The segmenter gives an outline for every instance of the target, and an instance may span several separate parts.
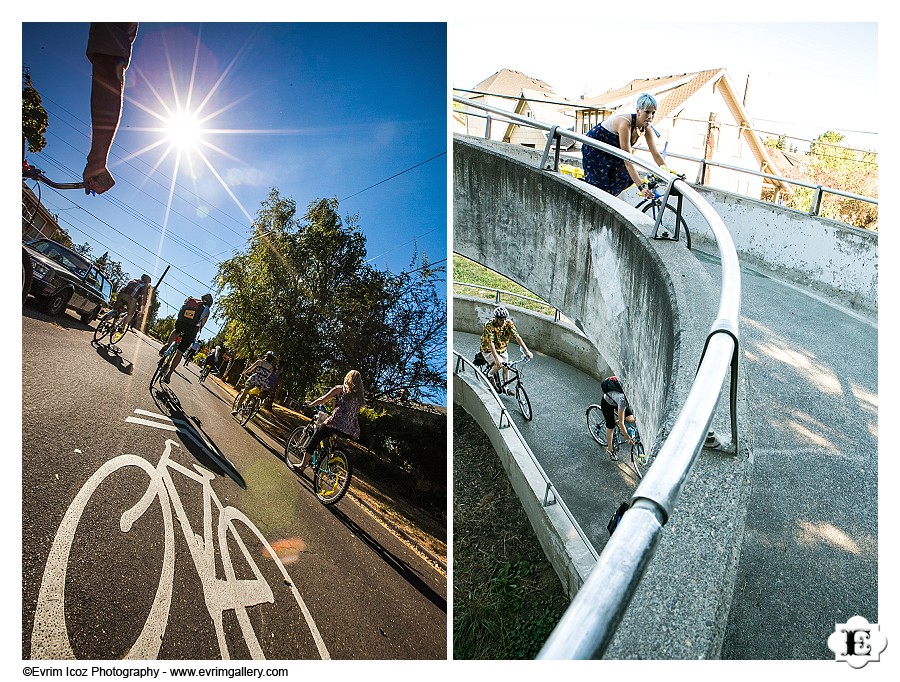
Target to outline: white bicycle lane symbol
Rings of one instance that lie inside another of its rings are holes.
[[[165,536],[160,581],[143,627],[135,642],[124,655],[124,659],[157,659],[168,621],[173,591],[176,560],[173,510],[181,528],[202,587],[205,604],[213,622],[222,660],[230,659],[223,620],[226,612],[233,611],[252,659],[266,658],[248,614],[248,608],[275,601],[275,596],[239,533],[236,524],[240,524],[255,536],[277,568],[300,609],[321,659],[329,659],[330,655],[308,608],[278,556],[261,532],[245,514],[231,506],[224,506],[210,486],[215,475],[197,464],[190,469],[171,459],[172,449],[181,447],[177,442],[166,438],[164,452],[155,468],[144,458],[131,454],[118,455],[100,467],[82,487],[68,508],[56,534],[46,564],[38,596],[31,642],[31,659],[75,659],[66,624],[65,591],[68,564],[76,532],[90,498],[105,480],[125,467],[134,467],[146,473],[149,479],[148,488],[137,503],[121,515],[118,528],[127,534],[155,500],[159,501]],[[194,532],[172,478],[173,471],[200,484],[203,497],[203,536]],[[163,421],[153,421],[129,416],[125,421],[181,433],[212,453],[213,447],[186,422],[143,410],[135,410],[136,414],[157,418]],[[238,579],[229,548],[229,537],[238,548],[245,564],[255,576],[251,579]],[[216,575],[216,545],[225,576],[221,578]],[[217,535],[213,536],[213,507],[218,513]]]

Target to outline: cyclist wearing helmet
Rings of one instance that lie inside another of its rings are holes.
[[[607,453],[613,461],[617,461],[617,457],[611,448],[613,432],[617,425],[615,414],[618,414],[618,427],[628,443],[633,445],[634,441],[625,426],[625,422],[634,423],[635,419],[633,412],[625,395],[623,387],[616,376],[611,376],[601,382],[601,388],[603,396],[600,402],[602,413],[605,419],[606,427],[606,433]]]
[[[171,375],[181,360],[184,352],[189,348],[199,334],[209,317],[213,300],[211,295],[207,293],[200,299],[189,297],[182,306],[176,318],[175,326],[167,342],[160,351],[160,355],[164,355],[179,334],[181,335],[181,340],[177,347],[174,359],[169,368],[168,374],[161,379],[165,383],[170,383]]]
[[[492,365],[489,374],[494,375],[504,363],[508,362],[507,348],[509,341],[514,339],[530,360],[534,356],[519,335],[515,326],[506,308],[499,305],[494,311],[493,319],[485,324],[481,339],[481,352],[486,362]],[[504,382],[508,380],[508,369],[504,368]],[[513,394],[508,388],[506,393]]]
[[[255,387],[259,387],[264,394],[272,390],[277,380],[277,359],[275,353],[270,350],[262,357],[257,360],[241,374],[242,378],[246,379],[244,387],[238,396],[232,414],[237,414],[246,398],[248,391]]]
[[[150,290],[149,284],[151,280],[149,275],[145,274],[139,279],[131,279],[117,294],[117,303],[121,303],[127,305],[128,314],[124,319],[122,326],[123,327],[131,323],[137,310],[145,310]]]

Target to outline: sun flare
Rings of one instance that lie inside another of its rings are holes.
[[[165,121],[164,128],[167,142],[181,152],[194,150],[200,145],[204,130],[200,121],[195,112],[183,111],[175,113]]]

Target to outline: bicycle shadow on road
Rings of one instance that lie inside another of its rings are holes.
[[[99,344],[92,341],[92,345],[96,348],[97,354],[124,374],[129,375],[133,374],[134,366],[131,362],[124,360],[121,355],[121,350],[117,351],[113,350],[113,346],[106,344]]]
[[[367,545],[416,590],[443,612],[447,613],[447,602],[446,597],[439,594],[418,575],[407,563],[384,547],[378,541],[346,515],[342,510],[333,506],[329,506],[325,508],[339,521],[349,529],[354,536],[360,539]]]
[[[241,474],[203,429],[201,420],[185,413],[178,398],[170,388],[165,386],[161,388],[151,387],[151,395],[160,413],[170,418],[175,426],[175,432],[184,447],[197,461],[201,465],[216,474],[227,476],[243,489],[248,488]]]

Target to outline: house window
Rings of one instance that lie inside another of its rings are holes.
[[[736,193],[747,196],[749,196],[749,181],[745,180],[739,180],[737,183]]]
[[[693,148],[698,149],[704,149],[706,142],[706,136],[705,132],[700,134],[696,135],[694,139]]]
[[[736,158],[743,158],[744,152],[744,144],[743,140],[739,139],[736,143],[734,148],[733,155]]]

